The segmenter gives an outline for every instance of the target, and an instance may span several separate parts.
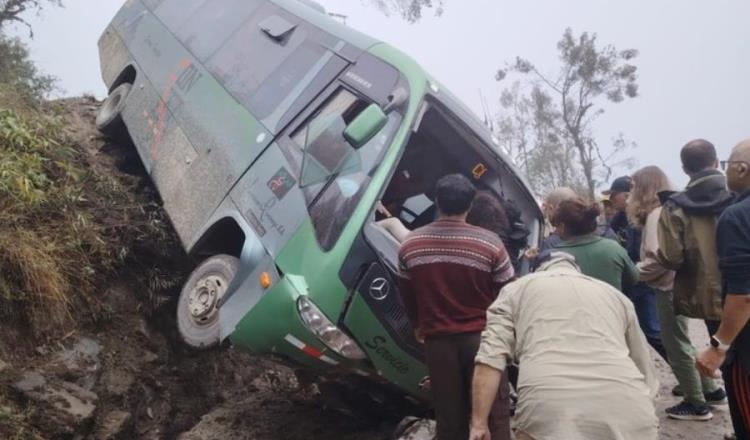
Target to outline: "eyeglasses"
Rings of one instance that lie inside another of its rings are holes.
[[[744,161],[739,161],[725,160],[720,162],[721,168],[724,172],[728,169],[731,164],[743,164],[750,167],[750,162]]]

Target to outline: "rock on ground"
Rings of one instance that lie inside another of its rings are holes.
[[[86,423],[90,421],[96,409],[97,395],[73,383],[49,378],[37,372],[25,372],[19,381],[15,383],[14,388],[37,407],[42,410],[37,413],[37,424],[46,432],[53,435],[60,434],[74,434]]]

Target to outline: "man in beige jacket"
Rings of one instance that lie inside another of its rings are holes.
[[[471,440],[489,440],[487,418],[505,367],[516,358],[522,372],[518,382],[519,404],[517,412],[517,440],[550,440],[585,439],[656,440],[658,423],[653,403],[658,386],[646,339],[640,329],[633,305],[623,294],[607,284],[581,274],[572,256],[559,252],[540,254],[540,267],[537,272],[506,286],[488,311],[488,321],[476,359],[473,387],[473,404]]]

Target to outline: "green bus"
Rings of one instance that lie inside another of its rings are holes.
[[[421,349],[400,303],[396,282],[398,242],[376,222],[380,202],[412,230],[435,219],[432,191],[438,178],[457,171],[470,177],[477,186],[513,203],[529,233],[524,238],[526,245],[538,245],[543,215],[527,183],[503,153],[488,127],[408,56],[392,47],[353,30],[329,17],[320,5],[301,0],[128,0],[102,35],[99,43],[102,77],[110,92],[97,118],[98,129],[110,135],[128,134],[160,195],[164,207],[186,251],[201,262],[186,281],[178,302],[177,323],[184,341],[194,347],[211,347],[226,339],[253,352],[275,354],[295,364],[340,377],[364,377],[413,400],[424,401],[428,394],[422,385],[427,374]]]

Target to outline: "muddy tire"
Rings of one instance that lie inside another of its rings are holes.
[[[100,109],[95,122],[97,129],[102,133],[115,139],[121,138],[128,133],[122,118],[122,112],[125,106],[126,99],[132,88],[132,84],[124,83],[114,89],[104,101]]]
[[[235,257],[227,255],[217,255],[207,259],[193,271],[181,291],[177,307],[177,322],[180,335],[185,343],[193,348],[204,349],[218,345],[220,341],[220,328],[217,304],[226,292],[239,267],[239,260]]]

